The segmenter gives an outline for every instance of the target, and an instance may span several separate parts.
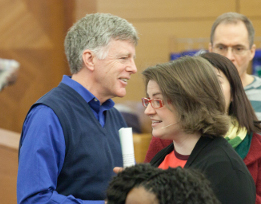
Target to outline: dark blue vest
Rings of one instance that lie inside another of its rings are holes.
[[[50,91],[38,100],[33,106],[40,104],[43,104],[51,108],[55,113],[59,119],[63,130],[66,146],[66,152],[63,167],[59,175],[56,189],[59,194],[67,195],[72,195],[83,200],[104,200],[109,181],[114,174],[112,170],[116,166],[123,166],[122,156],[118,130],[122,127],[126,127],[124,120],[118,111],[114,107],[106,112],[106,118],[104,127],[102,127],[96,118],[87,102],[74,90],[70,87],[60,82],[59,86]]]

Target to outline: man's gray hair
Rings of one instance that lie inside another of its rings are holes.
[[[100,13],[96,13],[94,14],[88,14],[84,17],[78,21],[71,27],[66,36],[64,44],[65,48],[65,52],[70,68],[72,74],[79,72],[83,66],[83,62],[82,55],[83,51],[87,49],[91,50],[99,59],[103,59],[107,57],[108,51],[108,47],[111,40],[117,40],[128,41],[136,46],[138,42],[138,37],[137,32],[133,25],[126,20],[122,18],[110,14]]]
[[[218,25],[222,23],[229,24],[235,24],[241,21],[243,22],[246,27],[248,32],[248,35],[250,50],[254,42],[255,31],[251,21],[244,15],[237,13],[233,12],[229,12],[221,15],[216,19],[212,26],[210,40],[210,41],[213,46],[213,40],[215,32],[216,29]]]

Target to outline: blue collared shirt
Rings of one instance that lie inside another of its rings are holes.
[[[52,109],[44,105],[39,105],[34,107],[27,116],[23,126],[22,145],[20,150],[17,183],[17,199],[18,203],[56,203],[54,204],[63,203],[101,204],[105,204],[103,200],[99,201],[84,201],[76,198],[71,195],[69,196],[60,195],[55,191],[57,183],[57,179],[62,168],[65,156],[65,141],[62,128],[58,118],[55,114]],[[105,123],[105,116],[104,111],[108,110],[114,106],[114,102],[110,99],[105,102],[101,105],[98,99],[80,84],[72,79],[68,76],[63,76],[62,82],[72,88],[80,94],[90,106],[95,116],[103,127]]]

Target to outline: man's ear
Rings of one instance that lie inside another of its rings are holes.
[[[212,43],[210,42],[208,47],[208,51],[210,52],[214,52],[212,50]]]
[[[91,71],[95,70],[94,69],[94,53],[90,50],[87,49],[83,51],[82,57],[84,65]]]
[[[251,52],[250,56],[251,60],[254,58],[256,49],[256,45],[254,44],[253,44],[250,50],[250,54]]]

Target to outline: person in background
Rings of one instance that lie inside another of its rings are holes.
[[[148,164],[135,164],[137,165],[125,169],[112,179],[107,190],[107,203],[110,204],[169,204],[173,203],[192,204],[220,204],[210,186],[210,183],[203,174],[193,169],[171,168],[164,170],[153,167]]]
[[[138,134],[142,133],[142,130],[140,121],[138,115],[135,110],[131,107],[125,104],[122,104],[118,103],[117,105],[116,103],[114,107],[120,112],[124,119],[127,125],[127,126],[132,128],[132,133]]]
[[[243,161],[224,137],[229,128],[230,117],[226,115],[225,101],[224,96],[213,66],[208,61],[201,57],[197,56],[195,57],[184,57],[171,62],[150,67],[143,71],[148,98],[142,98],[143,104],[146,107],[145,114],[150,117],[152,124],[152,135],[157,138],[173,140],[173,143],[168,146],[157,153],[150,163],[154,166],[159,168],[166,169],[170,167],[174,168],[180,166],[186,168],[191,168],[200,170],[210,182],[213,190],[215,194],[221,203],[236,203],[241,204],[250,203],[255,203],[256,195],[255,184],[252,177]]]
[[[221,15],[216,19],[212,26],[209,47],[209,51],[221,54],[231,60],[236,67],[239,73],[243,86],[248,97],[259,120],[261,120],[261,80],[259,77],[247,74],[247,69],[250,64],[251,60],[254,58],[256,47],[254,43],[255,30],[250,20],[245,16],[239,13],[229,12]]]
[[[261,132],[261,126],[247,97],[245,92],[237,70],[233,63],[225,57],[215,53],[206,53],[199,55],[207,60],[215,67],[223,92],[226,102],[226,112],[231,117],[230,128],[225,137],[239,155],[243,160],[252,176],[256,187],[256,204],[261,204],[261,136],[256,133]],[[153,137],[150,143],[149,149],[146,156],[146,162],[150,162],[151,158],[153,158],[155,154],[173,142],[172,140],[164,140],[154,137]]]
[[[247,97],[242,84],[236,68],[227,58],[215,53],[205,53],[200,56],[207,60],[213,65],[216,70],[217,75],[221,85],[226,102],[226,113],[231,117],[230,130],[226,133],[225,138],[231,145],[243,160],[252,176],[254,180],[256,187],[256,204],[261,204],[261,137],[259,133],[261,132],[261,121],[258,121],[257,117]]]
[[[19,162],[17,182],[17,203],[88,203],[105,204],[106,190],[113,174],[113,166],[122,166],[123,162],[118,130],[126,125],[120,113],[113,107],[114,103],[111,98],[125,96],[128,81],[137,70],[134,60],[135,56],[135,48],[138,41],[137,30],[126,20],[110,14],[97,13],[88,14],[73,25],[68,32],[65,39],[65,51],[72,76],[64,76],[60,84],[42,97],[31,107],[24,121],[19,148]]]
[[[16,81],[18,76],[19,66],[20,68],[20,63],[15,60],[11,59],[4,59],[0,58],[0,91],[4,89],[7,86],[13,85]]]

